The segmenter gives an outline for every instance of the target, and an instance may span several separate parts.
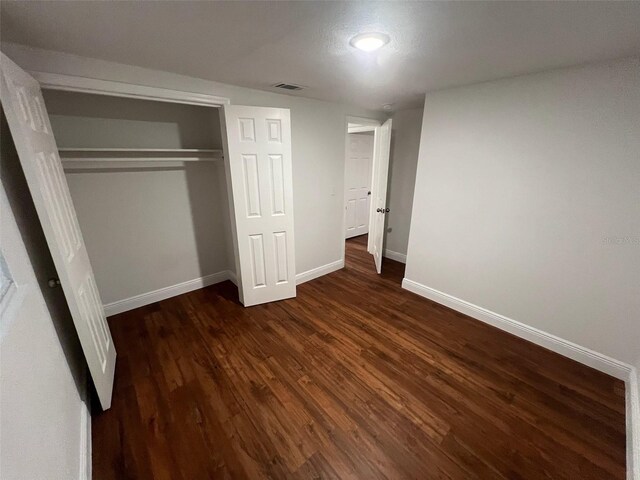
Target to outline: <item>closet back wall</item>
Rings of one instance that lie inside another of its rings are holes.
[[[157,163],[138,168],[118,164],[104,169],[79,169],[65,164],[65,172],[103,303],[108,305],[225,271],[231,263],[228,258],[226,240],[229,219],[226,203],[226,186],[222,162],[184,162],[183,167]],[[221,149],[218,109],[204,107],[57,91],[44,91],[44,97],[59,148],[162,148],[167,149],[196,148]]]
[[[43,94],[56,138],[59,147],[146,148],[172,149],[187,148],[221,148],[222,142],[218,109],[174,103],[133,99],[120,97],[49,90],[44,90]]]

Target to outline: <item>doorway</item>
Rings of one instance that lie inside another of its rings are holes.
[[[344,193],[345,197],[345,239],[368,234],[369,230],[369,219],[373,158],[375,126],[365,126],[349,123],[347,129],[347,144],[346,148]]]
[[[345,261],[348,261],[347,246],[354,244],[366,245],[366,252],[373,256],[373,264],[377,273],[381,273],[384,236],[384,216],[389,210],[386,204],[386,198],[391,130],[391,119],[381,124],[378,120],[356,117],[347,117],[345,132],[344,211],[344,229],[345,245]]]

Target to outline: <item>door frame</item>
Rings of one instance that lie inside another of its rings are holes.
[[[346,115],[345,119],[344,129],[345,135],[345,142],[344,161],[343,176],[342,195],[343,199],[342,204],[342,210],[343,214],[342,219],[341,237],[343,245],[341,262],[344,267],[346,256],[346,240],[344,236],[346,221],[346,191],[344,186],[346,181],[346,171],[349,143],[349,134],[354,132],[349,132],[349,123],[361,125],[365,128],[358,128],[358,132],[370,131],[374,131],[374,150],[371,163],[375,162],[376,149],[375,149],[378,130],[382,123],[378,120],[369,118]],[[369,225],[371,225],[372,210],[371,209],[371,202],[369,213]],[[373,168],[371,168],[371,187],[373,190]]]
[[[27,70],[40,84],[41,89],[56,90],[112,96],[175,103],[204,106],[219,108],[232,102],[227,97],[154,87],[141,84],[136,84],[85,77]]]
[[[147,85],[71,75],[29,70],[24,70],[38,81],[42,90],[52,90],[91,94],[181,104],[209,107],[217,110],[220,117],[220,125],[222,137],[226,139],[226,129],[222,113],[222,107],[232,103],[229,97],[155,87]],[[223,158],[228,158],[228,153],[223,140]],[[233,223],[233,214],[230,204],[228,213],[231,223]],[[237,285],[236,273],[232,271],[231,281]]]

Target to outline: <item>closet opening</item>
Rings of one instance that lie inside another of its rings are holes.
[[[79,224],[107,316],[115,314],[221,281],[236,278],[227,183],[223,159],[223,131],[221,125],[221,109],[215,107],[68,91],[44,89],[43,95]]]
[[[51,288],[62,287],[101,407],[106,410],[111,406],[117,354],[106,317],[176,297],[175,302],[186,303],[196,319],[193,297],[206,298],[209,292],[181,295],[217,283],[230,281],[216,301],[247,307],[296,297],[290,110],[284,108],[232,105],[223,97],[65,75],[36,73],[37,79],[2,54],[2,104],[35,210],[56,268],[48,282]],[[159,308],[152,306],[141,313],[152,321]],[[173,313],[174,299],[165,304]]]

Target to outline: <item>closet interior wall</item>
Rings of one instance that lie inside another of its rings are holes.
[[[208,151],[203,156],[214,156],[213,150],[222,150],[219,112],[217,108],[71,92],[44,90],[44,96],[72,197],[102,299],[110,314],[109,306],[131,303],[131,299],[153,299],[158,293],[192,289],[225,277],[234,266],[226,182],[223,161],[206,158],[200,161],[104,161],[106,157],[201,156],[192,152],[141,153],[139,149],[159,149],[172,150],[195,149]],[[128,149],[124,152],[85,152],[86,149]],[[76,162],[64,158],[73,156],[92,157],[90,161]]]

